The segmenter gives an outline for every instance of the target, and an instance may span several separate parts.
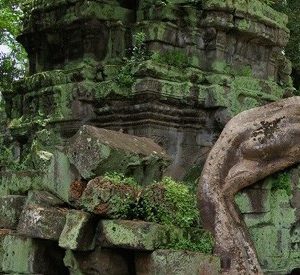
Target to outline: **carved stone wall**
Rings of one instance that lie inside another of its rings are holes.
[[[299,211],[300,207],[299,202],[299,191],[300,169],[299,165],[291,168],[285,171],[272,176],[257,184],[252,187],[246,189],[237,196],[236,201],[240,209],[244,219],[249,229],[250,234],[255,245],[261,265],[266,274],[290,274],[294,269],[296,270],[300,267],[299,248],[299,226],[300,218]]]
[[[162,1],[61,1],[36,1],[29,7],[25,17],[24,30],[19,40],[25,47],[28,53],[30,62],[30,76],[16,84],[15,94],[6,94],[12,134],[21,145],[28,139],[22,128],[26,119],[32,122],[37,115],[48,118],[53,123],[60,126],[64,136],[72,136],[82,124],[89,124],[153,138],[167,150],[174,160],[168,173],[180,179],[195,178],[200,173],[193,173],[205,160],[207,154],[229,117],[243,110],[276,100],[291,92],[290,71],[289,64],[281,52],[288,40],[287,17],[256,1],[241,3],[229,1],[175,1],[166,3]],[[138,33],[144,33],[143,45],[144,55],[128,69],[126,63],[133,58],[130,53]]]

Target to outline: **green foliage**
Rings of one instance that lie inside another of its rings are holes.
[[[137,184],[133,178],[128,178],[121,174],[117,173],[108,173],[110,174],[105,174],[104,179],[117,184],[123,184],[132,186],[137,188],[137,193],[139,194],[134,202],[130,201],[131,207],[130,211],[127,214],[123,207],[120,209],[120,213],[115,212],[119,216],[125,217],[130,215],[137,219],[141,219],[147,221],[155,222],[167,225],[175,225],[181,228],[186,228],[199,225],[199,217],[196,202],[195,194],[191,193],[189,189],[185,184],[176,182],[167,176],[161,183],[155,183],[146,187],[142,190],[138,188]],[[116,197],[115,203],[119,205],[120,203]],[[114,209],[118,209],[117,205]]]
[[[172,50],[174,51],[158,52],[154,52],[151,57],[152,60],[158,63],[166,64],[172,66],[178,67],[181,68],[188,67],[190,63],[190,59],[184,52],[177,50]]]
[[[146,187],[142,188],[131,178],[127,178],[122,174],[114,172],[105,174],[104,179],[116,184],[123,184],[135,190],[135,196],[130,192],[121,197],[116,195],[110,199],[110,209],[109,213],[111,217],[118,219],[127,219],[131,220],[135,219],[158,223],[166,226],[170,240],[164,248],[181,249],[195,251],[199,251],[205,253],[211,253],[213,246],[213,240],[211,235],[205,231],[199,229],[199,218],[195,195],[185,184],[177,182],[168,177],[164,178],[161,183],[154,183]]]
[[[132,86],[135,80],[134,75],[134,70],[138,65],[141,62],[147,59],[147,55],[145,49],[145,33],[141,32],[134,35],[133,47],[130,58],[125,58],[125,64],[120,70],[116,78],[116,81],[119,86],[122,87],[128,88]]]
[[[110,216],[111,216],[116,219],[127,219],[131,220],[132,219],[136,219],[136,216],[137,200],[129,194],[125,194],[125,197],[113,196],[110,200],[110,208],[109,212]]]
[[[297,70],[297,74],[300,70],[300,15],[299,11],[300,7],[300,3],[299,1],[291,0],[277,0],[272,6],[273,8],[288,15],[289,18],[288,25],[287,25],[290,31],[290,39],[288,45],[286,46],[285,53],[288,58],[292,63],[293,69]]]
[[[182,228],[186,227],[190,227],[198,223],[198,212],[196,204],[196,199],[195,195],[190,192],[187,186],[182,183],[175,182],[172,178],[167,177],[163,179],[162,183],[165,187],[165,200],[159,207],[160,216],[158,217],[160,222],[164,224],[173,224],[178,226]]]
[[[10,90],[13,81],[20,78],[25,74],[25,70],[27,65],[27,59],[26,54],[22,46],[16,41],[15,37],[20,33],[22,21],[21,20],[23,14],[21,6],[24,1],[2,0],[0,3],[0,44],[1,48],[0,53],[0,73],[1,77],[0,82],[0,90]]]
[[[124,174],[116,172],[108,172],[104,175],[103,179],[111,182],[115,184],[122,184],[134,186],[138,186],[138,185],[135,179],[131,177],[126,177]]]
[[[273,178],[272,183],[272,190],[276,191],[277,190],[285,190],[288,196],[292,194],[292,189],[290,176],[288,172],[281,172],[279,173],[278,173],[271,178]]]
[[[169,226],[169,235],[170,241],[165,245],[162,248],[170,249],[187,250],[200,252],[208,254],[212,254],[214,245],[214,239],[211,233],[201,229],[190,229],[182,231],[182,230],[177,228],[173,226]]]

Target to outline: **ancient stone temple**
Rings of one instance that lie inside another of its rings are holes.
[[[9,96],[9,118],[14,119],[29,119],[38,115],[48,118],[54,123],[60,126],[63,134],[68,137],[74,134],[82,124],[89,124],[110,129],[121,130],[126,133],[150,137],[165,148],[174,161],[168,169],[169,174],[180,179],[192,177],[199,173],[207,154],[229,117],[243,110],[276,100],[290,92],[291,81],[289,75],[291,71],[290,65],[281,52],[288,40],[287,17],[280,14],[256,1],[246,4],[241,1],[178,1],[50,1],[34,1],[34,5],[29,7],[25,20],[23,34],[18,38],[28,52],[30,63],[30,76],[16,85],[15,94]],[[22,144],[23,140],[20,126],[17,135]],[[19,126],[23,123],[14,123]]]
[[[12,152],[3,158],[0,187],[0,206],[3,210],[0,215],[0,259],[0,273],[53,274],[142,274],[219,274],[221,261],[215,256],[192,252],[162,250],[170,240],[170,230],[157,223],[115,220],[110,208],[117,195],[126,202],[125,193],[136,201],[145,193],[128,186],[121,190],[103,182],[102,176],[107,172],[117,172],[133,178],[144,187],[152,190],[151,183],[167,176],[190,183],[199,177],[207,156],[228,120],[240,112],[288,97],[293,96],[290,63],[282,53],[288,41],[287,16],[280,14],[258,0],[249,1],[239,0],[127,0],[35,0],[26,7],[23,32],[18,39],[26,49],[29,59],[29,75],[16,83],[13,91],[4,92],[5,112],[2,121],[7,126],[2,142],[6,153],[8,148]],[[298,201],[300,184],[300,169],[296,166],[274,175],[238,194],[236,200],[255,245],[260,264],[266,274],[286,274],[300,267],[300,206]]]

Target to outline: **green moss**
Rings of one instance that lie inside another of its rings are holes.
[[[166,244],[163,244],[159,247],[162,248],[180,250],[186,250],[199,252],[207,254],[212,254],[214,245],[214,239],[210,232],[200,229],[191,229],[183,230],[179,228],[172,226],[167,226],[169,234],[168,241]]]
[[[232,115],[235,115],[245,110],[260,106],[268,102],[279,100],[283,96],[284,90],[279,87],[276,83],[268,81],[264,81],[249,77],[235,76],[231,83],[229,87],[225,88],[219,85],[212,85],[207,87],[207,91],[210,102],[216,106],[228,107]]]
[[[277,27],[281,29],[287,30],[286,25],[287,25],[288,19],[286,15],[278,12],[273,9],[261,1],[257,0],[248,1],[242,0],[234,0],[236,1],[228,0],[203,0],[203,8],[206,10],[218,10],[218,9],[230,11],[234,11],[239,13],[243,13],[248,15],[255,19],[257,19],[269,25]]]
[[[251,21],[250,21],[246,19],[241,19],[243,20],[238,21],[237,27],[242,31],[246,31],[250,29],[251,25]]]
[[[62,152],[56,150],[48,153],[50,153],[48,158],[39,160],[42,162],[43,160],[45,163],[46,170],[44,171],[42,179],[40,180],[40,184],[44,190],[47,190],[54,194],[59,198],[66,202],[69,202],[70,196],[69,189],[70,191],[70,186],[75,179],[74,171],[71,167],[68,157]]]
[[[41,189],[41,185],[42,179],[41,181],[42,176],[35,172],[33,172],[32,172],[9,171],[1,175],[0,188],[0,196],[10,195],[17,194],[26,194],[29,190],[34,189],[38,190]]]
[[[165,81],[161,82],[162,86],[161,91],[162,98],[172,98],[181,100],[182,102],[188,99],[189,96],[191,92],[191,88],[193,85],[189,82],[178,83],[174,82]]]
[[[160,243],[166,243],[167,239],[166,231],[164,227],[160,225],[153,223],[148,223],[139,221],[105,220],[100,221],[100,229],[103,235],[103,242],[107,244],[112,247],[116,247],[147,250],[153,250],[159,247]]]
[[[221,60],[219,61],[215,61],[212,65],[212,69],[218,73],[226,73],[224,74],[228,73],[228,65],[225,61],[221,61]]]
[[[282,190],[277,190],[272,192],[271,197],[272,195],[271,202],[272,216],[272,220],[274,224],[277,228],[290,228],[292,224],[296,222],[295,209],[289,206],[290,203],[289,196],[286,192],[287,191],[280,189]]]
[[[100,99],[105,98],[111,96],[119,96],[127,98],[131,96],[132,94],[131,88],[129,87],[127,87],[128,81],[123,88],[114,81],[116,80],[109,80],[107,81],[101,82],[101,85],[96,85],[94,90],[95,92],[95,97],[96,99]]]
[[[155,62],[168,65],[177,67],[181,68],[181,69],[189,66],[190,62],[190,60],[187,54],[186,55],[183,51],[177,50],[167,50],[169,51],[161,52],[156,52],[152,54],[151,59]]]
[[[271,272],[286,274],[299,265],[300,261],[298,250],[298,244],[300,241],[298,234],[297,210],[293,208],[292,202],[294,198],[291,197],[291,186],[292,188],[291,178],[292,172],[295,168],[278,173],[265,179],[261,185],[262,191],[257,186],[251,191],[258,190],[255,192],[266,192],[268,199],[262,203],[268,202],[269,207],[264,209],[265,213],[259,213],[251,211],[251,202],[246,194],[240,194],[237,199],[238,204],[244,215],[244,219],[247,225],[263,268],[266,273]]]
[[[125,177],[125,175],[121,173],[113,172],[108,172],[104,174],[103,180],[106,180],[111,182],[115,184],[123,184],[128,185],[137,186],[138,184],[134,178],[130,177]]]
[[[25,274],[33,272],[32,266],[32,261],[35,257],[37,248],[34,240],[13,235],[6,235],[3,240],[0,240],[0,262],[1,266],[0,267],[1,271],[6,272],[24,273]],[[1,248],[4,250],[2,255]]]
[[[273,176],[272,177],[272,190],[276,191],[277,190],[285,190],[286,193],[289,197],[292,193],[292,185],[290,176],[288,172],[280,172]]]
[[[92,221],[92,216],[86,212],[74,210],[69,210],[66,216],[66,222],[64,226],[63,230],[59,238],[59,246],[66,249],[66,248],[74,250],[82,250],[80,251],[93,250],[95,247],[95,238],[93,235],[93,231],[90,227],[96,226]],[[87,230],[91,231],[88,237],[86,234]]]

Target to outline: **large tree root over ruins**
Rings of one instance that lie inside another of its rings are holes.
[[[226,126],[209,155],[202,173],[198,189],[198,201],[204,226],[215,235],[215,253],[221,256],[222,262],[223,274],[263,274],[246,227],[235,204],[234,199],[235,194],[242,189],[255,183],[269,175],[288,167],[300,161],[300,97],[293,97],[261,107],[246,111],[233,118]]]

